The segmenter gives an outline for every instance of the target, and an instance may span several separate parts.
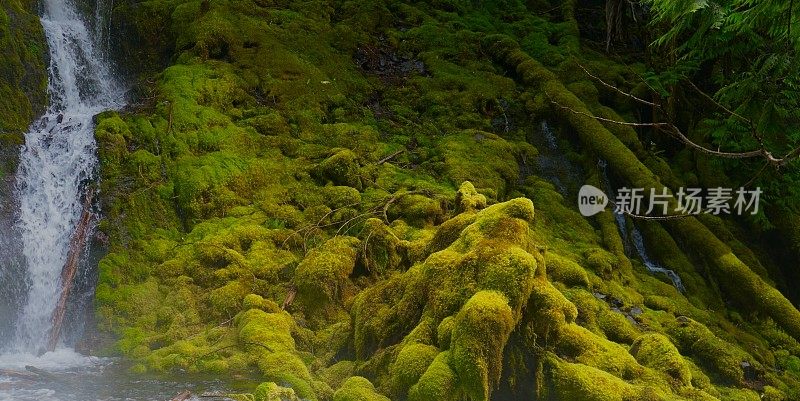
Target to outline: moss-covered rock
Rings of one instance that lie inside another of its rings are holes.
[[[502,370],[502,356],[504,347],[515,324],[513,313],[506,298],[498,292],[483,291],[475,294],[464,306],[455,318],[450,350],[450,363],[467,395],[476,400],[489,400],[492,391],[499,381]]]
[[[691,370],[675,347],[668,338],[660,334],[653,333],[643,335],[637,338],[631,347],[630,352],[641,365],[654,369],[661,372],[665,373],[682,385],[687,386],[691,384]]]
[[[412,386],[416,384],[439,353],[439,350],[434,346],[418,343],[414,343],[406,346],[400,351],[396,360],[390,369],[390,375],[392,382],[392,392],[397,397],[404,397]]]
[[[352,237],[335,237],[309,252],[296,269],[294,277],[294,282],[301,297],[313,305],[318,305],[323,302],[340,301],[343,292],[356,263],[360,241]]]
[[[340,389],[335,392],[333,396],[333,401],[388,401],[390,399],[376,392],[374,385],[368,380],[362,377],[355,376],[346,380]]]
[[[441,352],[434,360],[417,383],[410,389],[408,397],[409,401],[438,400],[455,400],[460,398],[461,392],[458,387],[458,379],[455,373],[449,364],[450,356],[450,352]]]
[[[358,157],[352,150],[344,149],[337,152],[320,163],[318,169],[320,177],[330,181],[337,185],[342,185],[352,187],[358,189],[362,189],[362,183],[359,170],[360,166]]]

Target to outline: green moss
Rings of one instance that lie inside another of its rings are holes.
[[[452,334],[455,323],[454,316],[449,316],[442,320],[437,328],[437,342],[438,346],[442,349],[449,349],[451,344]]]
[[[360,256],[360,262],[370,273],[377,274],[383,274],[391,270],[402,268],[408,263],[409,259],[408,253],[409,243],[401,239],[391,227],[385,225],[384,222],[376,218],[370,218],[364,222],[364,231],[362,235],[364,239],[364,251]]]
[[[390,375],[392,382],[391,388],[392,392],[395,396],[404,397],[412,386],[416,384],[439,353],[439,351],[436,347],[424,344],[417,343],[413,343],[402,348],[390,370]]]
[[[527,312],[524,317],[524,323],[531,327],[535,336],[534,343],[543,345],[545,347],[552,346],[557,342],[563,327],[568,324],[574,322],[578,314],[577,308],[558,290],[545,280],[536,279],[526,307]]]
[[[36,2],[25,0],[9,0],[0,5],[0,46],[3,50],[0,54],[0,148],[5,154],[9,149],[8,155],[15,153],[16,147],[20,142],[23,134],[35,117],[45,109],[47,98],[47,69],[45,63],[47,47],[43,30],[36,14]],[[0,178],[15,170],[14,158],[4,158],[0,166]]]
[[[499,381],[502,370],[502,352],[514,326],[514,316],[506,298],[500,293],[488,291],[481,291],[472,296],[455,318],[451,344],[450,363],[467,395],[476,400],[489,400],[492,391]]]
[[[438,224],[443,220],[444,212],[439,201],[435,200],[423,195],[415,194],[397,194],[397,201],[392,203],[386,212],[391,220],[399,218],[401,216],[409,223],[420,226]]]
[[[298,266],[294,276],[294,282],[297,286],[299,295],[313,306],[323,302],[333,302],[340,301],[351,273],[355,266],[357,255],[357,247],[361,241],[352,237],[335,237],[317,248],[311,250]]]
[[[613,171],[634,187],[660,190],[664,187],[657,176],[651,171],[616,137],[598,122],[584,104],[560,82],[556,76],[522,51],[516,42],[504,36],[490,36],[484,39],[484,45],[501,60],[515,68],[523,82],[545,93],[561,106],[555,110],[565,122],[574,128],[579,139],[600,157],[608,162]],[[679,235],[705,259],[716,267],[714,273],[723,288],[732,298],[740,300],[741,304],[763,311],[784,327],[795,337],[800,337],[800,312],[781,294],[751,270],[732,252],[730,248],[695,218],[670,219],[666,223],[675,235]],[[574,113],[568,110],[581,112]]]
[[[376,392],[375,388],[370,381],[362,377],[355,376],[346,380],[340,389],[335,392],[333,396],[333,401],[388,401],[390,399]]]
[[[686,386],[691,385],[692,376],[691,370],[675,347],[668,338],[659,334],[654,333],[643,335],[637,338],[631,347],[631,353],[641,365],[654,369],[661,372],[665,373],[682,385]]]
[[[355,375],[356,365],[354,361],[340,361],[331,366],[325,368],[317,372],[315,374],[332,388],[337,388],[341,387],[345,380],[346,380],[350,377]]]
[[[444,166],[447,175],[457,182],[469,181],[480,189],[488,189],[495,193],[495,198],[499,198],[510,191],[511,187],[516,183],[519,175],[519,168],[515,159],[508,156],[520,154],[519,149],[512,144],[491,133],[476,131],[465,131],[458,135],[448,136],[441,144],[441,150],[444,156]]]
[[[577,362],[603,370],[623,379],[631,380],[644,374],[644,370],[625,347],[608,340],[602,338],[582,327],[574,324],[567,324],[561,330],[561,334],[557,348],[561,355],[573,358]]]
[[[753,382],[733,380],[737,357],[754,363],[760,381],[793,398],[795,369],[794,312],[741,264],[757,266],[735,229],[703,228],[696,220],[642,225],[649,247],[659,260],[685,277],[687,297],[639,269],[633,269],[610,212],[587,220],[576,211],[573,202],[536,174],[538,151],[526,142],[538,135],[535,122],[545,119],[559,130],[559,146],[573,164],[584,163],[591,184],[602,187],[594,161],[603,157],[626,185],[650,187],[677,183],[664,161],[643,149],[635,131],[551,107],[550,98],[581,112],[612,118],[633,116],[627,100],[586,81],[570,54],[608,81],[625,88],[636,73],[592,51],[592,43],[579,43],[576,15],[583,9],[574,0],[554,12],[550,2],[324,2],[156,0],[134,3],[125,0],[115,6],[114,19],[136,34],[125,48],[147,60],[160,57],[176,64],[147,79],[138,107],[97,117],[105,232],[112,251],[101,261],[97,313],[101,328],[119,337],[118,349],[141,370],[211,372],[217,375],[241,374],[256,366],[259,378],[286,388],[262,387],[302,399],[387,399],[433,400],[498,399],[752,399],[753,391],[722,386],[751,386]],[[675,315],[690,316],[711,330],[676,327]],[[511,34],[534,60],[492,33]],[[721,313],[724,301],[733,300],[742,314]],[[217,325],[238,313],[231,327]],[[660,336],[666,333],[686,358]],[[762,327],[772,316],[777,325]]]
[[[352,187],[360,190],[363,187],[359,170],[360,166],[358,156],[350,150],[346,149],[342,149],[337,152],[320,163],[318,169],[318,173],[321,178],[332,182],[337,185],[342,185]]]
[[[487,203],[486,197],[476,191],[474,186],[470,181],[465,181],[461,185],[456,193],[455,203],[457,206],[457,212],[460,213],[477,211],[486,207]]]
[[[579,364],[562,361],[552,358],[548,358],[548,365],[550,372],[554,398],[564,400],[587,401],[621,401],[635,398],[636,391],[630,384],[608,373],[593,367]]]
[[[705,326],[691,319],[683,318],[679,322],[675,322],[668,330],[671,337],[675,338],[675,342],[684,355],[694,357],[700,365],[709,366],[722,382],[743,385],[745,378],[742,363],[749,363],[755,372],[763,369],[752,357],[737,347],[719,338]]]
[[[434,360],[417,383],[409,390],[408,401],[444,400],[443,401],[460,399],[461,392],[458,388],[458,379],[455,373],[449,364],[450,356],[450,352],[441,352]]]
[[[589,287],[589,279],[585,270],[578,264],[572,260],[563,257],[551,252],[546,252],[545,257],[548,276],[553,280],[572,286],[578,286]]]
[[[282,387],[272,382],[267,383],[263,383],[259,385],[253,394],[255,401],[300,401],[293,389]]]
[[[610,310],[603,308],[598,316],[598,325],[607,338],[615,342],[628,344],[633,342],[639,334],[639,332],[632,322],[620,311]]]

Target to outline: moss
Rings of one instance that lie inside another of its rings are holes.
[[[400,269],[406,266],[409,261],[409,245],[407,241],[401,240],[392,228],[384,224],[384,222],[376,218],[370,218],[364,222],[364,229],[362,235],[364,244],[359,263],[369,272],[373,274],[383,274],[391,270]]]
[[[333,396],[333,401],[388,401],[390,399],[376,392],[375,388],[370,381],[362,377],[355,376],[346,380],[340,389],[335,392]]]
[[[721,247],[696,223],[671,222],[642,227],[655,255],[695,284],[685,297],[631,265],[610,212],[587,220],[576,211],[573,202],[535,174],[538,151],[526,142],[537,134],[533,122],[546,117],[564,137],[559,144],[572,163],[583,163],[593,175],[588,182],[601,187],[594,163],[597,156],[609,161],[613,173],[627,185],[656,187],[677,182],[663,161],[643,150],[633,130],[604,125],[550,106],[550,98],[583,112],[615,118],[634,115],[618,98],[584,81],[569,55],[579,53],[575,1],[564,6],[563,22],[548,2],[391,2],[165,1],[123,2],[115,6],[114,19],[135,28],[142,58],[159,48],[174,65],[148,79],[140,107],[97,117],[105,219],[111,251],[101,264],[97,300],[101,328],[119,336],[119,350],[143,369],[201,371],[230,376],[258,367],[258,379],[291,388],[299,399],[386,399],[376,393],[420,401],[478,399],[749,399],[755,392],[726,386],[747,386],[763,382],[792,397],[795,354],[789,313],[735,261],[723,266],[728,250],[746,265],[755,259],[718,227],[710,230],[728,244]],[[627,67],[606,60],[586,42],[578,57],[609,82],[625,84]],[[765,373],[755,382],[733,382],[718,372],[747,349]],[[555,73],[518,51],[498,45],[494,32],[511,35]],[[675,328],[675,314],[701,321],[719,341],[707,340],[708,333]],[[665,333],[676,343],[690,372],[690,387],[673,351],[658,335]],[[719,312],[724,300],[734,300],[745,318]],[[771,331],[758,325],[781,313]],[[215,327],[239,311],[232,327]],[[577,137],[581,154],[567,150]]]
[[[490,36],[485,38],[484,45],[501,60],[515,68],[523,82],[545,93],[564,108],[555,109],[562,119],[574,128],[579,139],[610,164],[613,171],[634,187],[660,190],[665,188],[657,176],[640,162],[633,152],[596,120],[584,104],[562,84],[554,74],[523,52],[515,41],[503,36]],[[714,273],[721,286],[732,298],[740,300],[741,304],[763,311],[784,327],[795,337],[800,337],[800,312],[781,294],[751,270],[732,252],[730,248],[695,218],[670,219],[665,223],[674,233],[682,238],[706,260],[716,267]],[[583,113],[571,113],[569,109]]]
[[[340,388],[346,379],[355,375],[356,365],[354,361],[340,361],[331,366],[325,368],[317,372],[315,374],[332,388]]]
[[[567,356],[580,363],[606,371],[620,378],[630,380],[643,375],[644,370],[625,347],[600,337],[580,326],[573,324],[563,326],[557,349],[561,355]]]
[[[572,286],[578,286],[589,287],[589,279],[585,270],[578,264],[572,260],[563,257],[551,252],[546,252],[545,257],[548,276],[554,280]]]
[[[394,395],[400,397],[404,397],[412,386],[417,383],[433,361],[435,357],[439,354],[439,350],[434,346],[418,343],[413,343],[402,348],[395,361],[390,369],[390,376],[392,381],[391,390]]]
[[[253,394],[255,401],[300,401],[300,400],[291,388],[282,387],[272,382],[269,382],[260,384]]]
[[[244,297],[242,304],[242,309],[245,310],[256,309],[260,309],[266,312],[271,313],[276,313],[280,312],[280,308],[274,301],[265,299],[261,296],[256,294],[249,294]]]
[[[668,375],[682,385],[687,386],[691,385],[692,376],[691,370],[678,351],[668,338],[660,334],[654,333],[639,336],[631,347],[631,353],[641,365],[651,368],[664,373]]]
[[[477,211],[486,207],[487,203],[486,197],[476,191],[474,186],[470,181],[465,181],[461,185],[456,193],[455,203],[457,206],[456,212],[460,213]]]
[[[310,304],[314,305],[324,302],[335,302],[340,301],[350,276],[354,269],[357,257],[357,247],[361,241],[352,237],[337,237],[328,241],[319,247],[312,250],[299,264],[294,276],[294,282],[297,286],[299,295]]]
[[[464,229],[475,221],[476,217],[474,213],[461,213],[444,222],[437,227],[433,238],[427,244],[426,256],[435,252],[441,251],[449,246],[458,239]]]
[[[47,48],[43,30],[36,14],[36,2],[25,0],[11,0],[3,3],[0,9],[0,48],[4,49],[0,55],[0,126],[0,147],[5,153],[10,147],[13,153],[21,140],[22,135],[36,116],[44,110],[47,100],[47,69],[45,63]],[[7,173],[15,170],[15,165],[6,158],[0,166],[0,177],[4,177]]]
[[[244,285],[237,281],[232,281],[222,287],[214,290],[209,294],[209,299],[214,311],[223,315],[233,316],[241,309],[243,300],[247,294],[248,290]]]
[[[553,389],[553,397],[562,400],[589,401],[607,401],[635,399],[636,389],[626,382],[608,373],[594,367],[557,360],[556,358],[549,358],[548,363]]]
[[[318,169],[318,173],[321,178],[332,182],[337,185],[342,185],[352,187],[360,190],[363,187],[359,171],[360,167],[358,156],[350,150],[346,149],[342,149],[337,152],[320,163]]]
[[[621,311],[615,310],[610,310],[603,308],[598,315],[598,325],[608,339],[618,343],[630,344],[637,338],[639,332],[632,322],[630,318]]]
[[[743,369],[743,362],[751,365],[753,370],[757,372],[762,369],[758,363],[754,361],[752,357],[737,347],[719,338],[705,326],[693,320],[686,318],[682,318],[669,327],[668,332],[684,355],[694,357],[702,365],[709,366],[722,382],[744,385],[745,375]]]
[[[440,144],[444,159],[444,166],[447,175],[457,182],[469,181],[479,189],[488,189],[496,193],[495,198],[498,198],[509,192],[518,179],[519,173],[519,168],[515,159],[508,156],[520,154],[517,147],[493,134],[487,132],[473,131],[465,131],[457,135],[449,136]]]
[[[502,352],[514,326],[514,316],[506,298],[502,294],[489,291],[481,291],[472,296],[455,318],[451,344],[450,363],[467,395],[476,400],[489,400],[492,391],[498,384],[502,368]]]
[[[535,336],[535,343],[540,344],[546,347],[556,344],[564,326],[575,321],[578,314],[577,308],[558,290],[545,280],[536,279],[526,307],[527,312],[523,318],[523,323],[531,327]]]
[[[408,401],[416,401],[439,400],[443,401],[460,399],[461,392],[458,388],[458,379],[455,373],[449,364],[450,356],[450,352],[441,352],[434,360],[422,376],[417,384],[411,387],[408,396]]]
[[[449,349],[451,344],[452,334],[455,323],[454,316],[449,316],[442,320],[437,328],[437,342],[438,346],[442,349]]]
[[[439,224],[443,220],[444,212],[439,201],[435,200],[423,195],[415,194],[399,194],[397,201],[391,204],[387,211],[388,216],[392,220],[396,219],[402,216],[408,223],[421,226]]]
[[[763,390],[763,394],[760,398],[766,401],[784,401],[787,399],[785,394],[779,390],[774,387],[770,386],[765,386]]]

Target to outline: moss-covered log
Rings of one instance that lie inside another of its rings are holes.
[[[485,39],[484,44],[496,57],[515,69],[520,79],[533,90],[542,92],[546,100],[554,104],[553,111],[574,128],[582,143],[599,157],[607,161],[616,174],[635,187],[660,191],[665,187],[657,176],[640,161],[632,151],[598,121],[580,99],[567,89],[557,77],[540,63],[529,56],[510,38],[501,36],[490,36]],[[734,254],[732,250],[695,217],[668,220],[666,224],[673,234],[685,240],[688,245],[715,267],[714,274],[727,296],[736,300],[740,306],[750,307],[763,312],[778,322],[796,339],[800,339],[800,311],[777,290],[756,274]]]

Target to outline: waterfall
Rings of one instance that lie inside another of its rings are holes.
[[[544,120],[540,122],[538,133],[532,141],[539,151],[537,159],[537,174],[554,185],[557,191],[563,196],[571,198],[577,198],[577,189],[584,180],[583,173],[579,167],[565,156],[565,152],[560,148],[556,134],[548,121]]]
[[[96,165],[93,116],[102,111],[122,107],[124,99],[123,92],[98,48],[85,22],[78,12],[75,4],[68,0],[43,0],[41,21],[49,48],[48,90],[50,105],[45,115],[33,124],[25,136],[25,144],[22,148],[17,172],[15,193],[19,207],[15,229],[19,234],[26,275],[18,285],[22,286],[24,295],[15,325],[12,347],[15,352],[35,353],[45,346],[51,326],[51,317],[59,297],[62,284],[60,278],[69,250],[70,241],[83,208],[83,198],[87,184],[93,179]]]
[[[673,286],[681,292],[685,292],[685,288],[679,275],[675,272],[662,266],[657,262],[652,259],[648,252],[641,232],[635,224],[630,223],[624,214],[618,213],[613,213],[618,228],[625,248],[625,252],[629,257],[634,256],[638,256],[642,263],[649,272],[655,274],[664,274],[672,282]],[[612,196],[612,186],[608,177],[607,168],[607,162],[600,160],[598,164],[603,174],[603,182],[608,196]]]

